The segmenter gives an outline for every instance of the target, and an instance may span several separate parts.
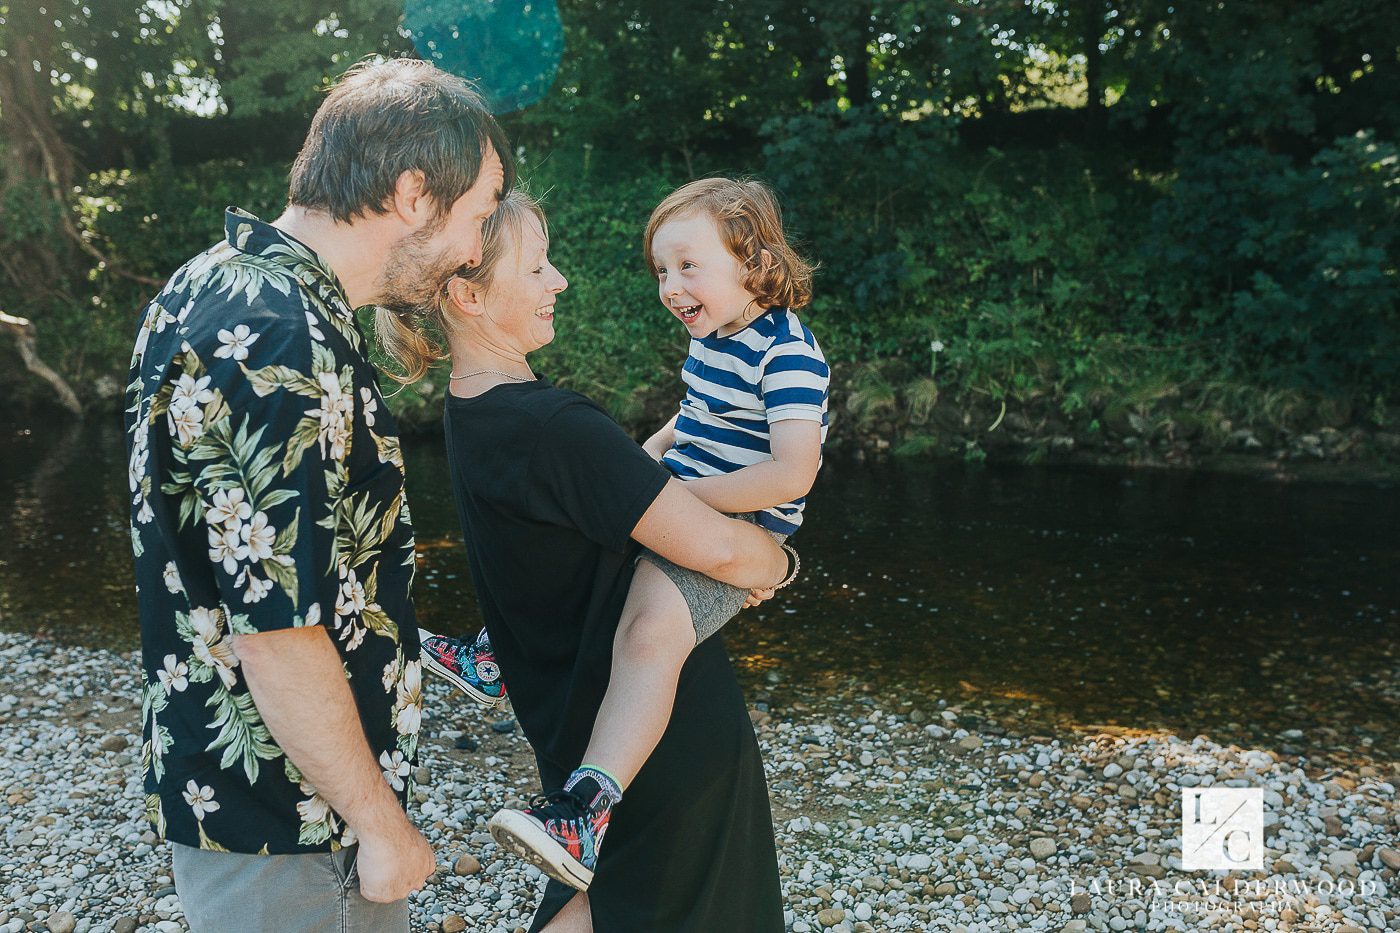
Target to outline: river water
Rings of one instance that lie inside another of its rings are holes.
[[[752,698],[775,707],[872,696],[883,707],[935,716],[942,701],[985,730],[1031,733],[1164,731],[1258,745],[1324,762],[1393,762],[1400,753],[1400,501],[1395,485],[1303,483],[1199,473],[900,462],[874,464],[834,458],[825,466],[795,544],[803,556],[803,579],[771,602],[731,623],[725,635]],[[130,567],[125,466],[119,425],[111,418],[76,428],[39,421],[0,423],[0,626],[71,644],[129,649],[138,643]],[[407,442],[410,496],[420,547],[418,606],[424,625],[456,633],[476,632],[479,622],[438,439]]]

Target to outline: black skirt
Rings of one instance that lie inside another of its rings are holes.
[[[721,636],[699,644],[682,670],[674,711],[667,732],[613,813],[589,896],[595,933],[714,933],[720,931],[779,933],[784,929],[781,892],[766,781],[756,737]],[[540,931],[577,892],[551,879],[531,930]],[[540,762],[545,787],[560,787],[568,773]]]

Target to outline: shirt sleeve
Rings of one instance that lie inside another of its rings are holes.
[[[655,461],[610,418],[593,404],[579,401],[556,412],[543,427],[529,465],[526,492],[532,510],[539,519],[572,528],[603,547],[620,551],[625,547],[638,522],[672,476]]]
[[[792,340],[774,345],[764,357],[760,387],[769,424],[785,420],[802,420],[824,422],[830,375],[830,370],[819,348],[800,340]]]
[[[339,595],[336,555],[337,502],[344,484],[344,460],[349,446],[355,408],[350,367],[339,368],[331,351],[312,342],[303,323],[280,314],[259,314],[254,306],[238,325],[230,322],[218,344],[182,347],[167,423],[176,470],[185,470],[191,499],[181,510],[207,548],[209,574],[200,574],[228,615],[232,633],[263,632],[330,621]],[[360,602],[373,602],[372,594],[366,597],[361,580]]]

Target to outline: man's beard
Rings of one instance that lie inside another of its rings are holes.
[[[442,287],[462,264],[453,260],[447,248],[433,250],[430,243],[442,225],[436,225],[405,236],[390,248],[381,282],[379,305],[396,313],[405,313],[421,309],[430,305],[436,300]]]

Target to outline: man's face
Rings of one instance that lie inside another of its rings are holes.
[[[386,262],[379,304],[392,310],[403,311],[426,306],[435,300],[441,287],[453,273],[463,265],[475,266],[480,263],[482,252],[482,226],[495,210],[501,198],[504,176],[502,164],[493,147],[487,145],[475,183],[451,207],[449,211],[421,229],[405,236],[391,247]]]

